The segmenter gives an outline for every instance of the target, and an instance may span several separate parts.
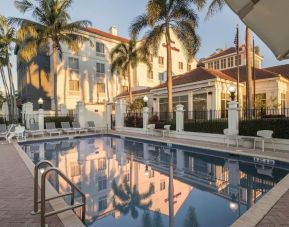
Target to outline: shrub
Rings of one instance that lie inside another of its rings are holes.
[[[219,121],[215,121],[214,120],[210,121],[194,122],[186,122],[184,125],[184,131],[195,132],[209,133],[222,134],[224,129],[228,128],[228,124],[227,120],[223,121],[217,120]]]
[[[61,122],[70,122],[70,125],[74,120],[74,118],[70,116],[59,116],[57,117],[45,117],[44,119],[44,123],[49,122],[54,122],[56,126],[56,128],[61,128]]]
[[[143,118],[139,116],[133,115],[133,114],[131,115],[127,115],[124,120],[125,124],[126,127],[130,127],[141,128],[143,127]]]

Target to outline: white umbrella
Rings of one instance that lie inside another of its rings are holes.
[[[240,18],[251,30],[255,32],[272,51],[274,53],[278,60],[289,59],[289,0],[225,0],[228,5]]]

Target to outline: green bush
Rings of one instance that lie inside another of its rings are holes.
[[[59,116],[57,117],[45,117],[44,119],[44,123],[49,122],[54,122],[56,126],[56,128],[61,128],[61,122],[70,122],[70,125],[74,120],[74,118],[70,116]]]
[[[289,120],[287,119],[272,119],[268,119],[254,120],[250,120],[240,121],[239,130],[240,135],[249,136],[256,136],[257,131],[262,130],[271,130],[274,132],[273,137],[276,138],[280,138],[289,139]]]
[[[140,116],[133,115],[130,115],[126,116],[124,120],[126,128],[127,127],[142,128],[143,128],[143,118]]]
[[[227,120],[223,121],[217,120],[219,121],[215,121],[214,120],[210,121],[192,122],[185,122],[184,127],[184,131],[195,132],[209,133],[222,134],[224,129],[228,128],[228,124]]]

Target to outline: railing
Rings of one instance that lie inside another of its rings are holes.
[[[32,213],[32,214],[36,214],[40,213],[41,215],[41,227],[45,227],[45,218],[50,216],[70,210],[73,210],[80,207],[82,208],[82,212],[81,219],[83,223],[85,220],[86,204],[86,200],[85,196],[75,184],[69,179],[57,168],[53,167],[53,165],[51,162],[44,160],[35,165],[34,172],[34,209]],[[46,198],[46,179],[47,175],[51,172],[54,172],[55,174],[60,176],[70,185],[71,191],[66,193],[60,194],[57,195],[49,198]],[[52,211],[48,213],[46,213],[46,202],[52,200],[63,197],[67,197],[65,196],[71,196],[70,206],[54,211]],[[48,169],[44,171],[41,177],[41,198],[42,199],[38,200],[38,172],[40,167],[45,165],[50,167]],[[81,195],[82,201],[81,203],[75,204],[75,192],[77,192]],[[39,202],[41,204],[41,208],[42,209],[38,210],[38,206]]]
[[[143,114],[140,112],[128,112],[124,114],[124,123],[125,127],[127,127],[142,128],[143,126]]]
[[[289,119],[289,108],[261,108],[257,109],[248,109],[240,110],[240,120],[247,120],[266,119]]]

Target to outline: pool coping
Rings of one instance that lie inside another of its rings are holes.
[[[240,149],[232,150],[236,147],[230,147],[230,149],[226,149],[214,148],[208,146],[204,146],[194,145],[189,143],[181,142],[171,141],[169,137],[166,137],[167,140],[161,137],[151,137],[140,133],[131,135],[131,134],[127,132],[122,132],[110,131],[106,133],[99,133],[76,135],[59,137],[39,138],[26,141],[29,142],[36,142],[53,140],[58,139],[82,138],[89,137],[93,137],[99,135],[108,135],[124,137],[128,137],[136,139],[154,141],[152,142],[167,143],[174,144],[193,148],[197,148],[220,152],[228,154],[232,154],[253,157],[257,157],[276,160],[283,162],[289,163],[289,158],[276,157],[265,154],[252,154],[244,152]],[[231,226],[236,227],[241,227],[245,226],[252,227],[257,225],[266,215],[274,206],[283,195],[288,191],[289,187],[289,173],[263,197],[232,224]],[[33,163],[17,143],[18,147],[26,157],[31,162],[30,164],[34,165]],[[71,211],[76,218],[80,221],[72,211]],[[176,140],[181,138],[170,138]],[[51,185],[49,186],[56,192]]]
[[[62,223],[65,227],[72,227],[70,226],[77,227],[82,227],[86,226],[84,225],[73,211],[70,210],[65,212],[57,214],[58,217]],[[34,178],[34,164],[27,154],[25,153],[17,142],[14,142],[13,145],[20,157],[23,161],[27,167],[33,178]],[[53,209],[56,210],[60,209],[66,206],[67,206],[67,204],[62,197],[57,199],[49,201],[50,204]],[[46,196],[49,197],[55,196],[58,194],[51,184],[49,183],[51,182],[46,181]],[[41,185],[41,174],[39,174],[39,178],[38,182],[40,188]]]

